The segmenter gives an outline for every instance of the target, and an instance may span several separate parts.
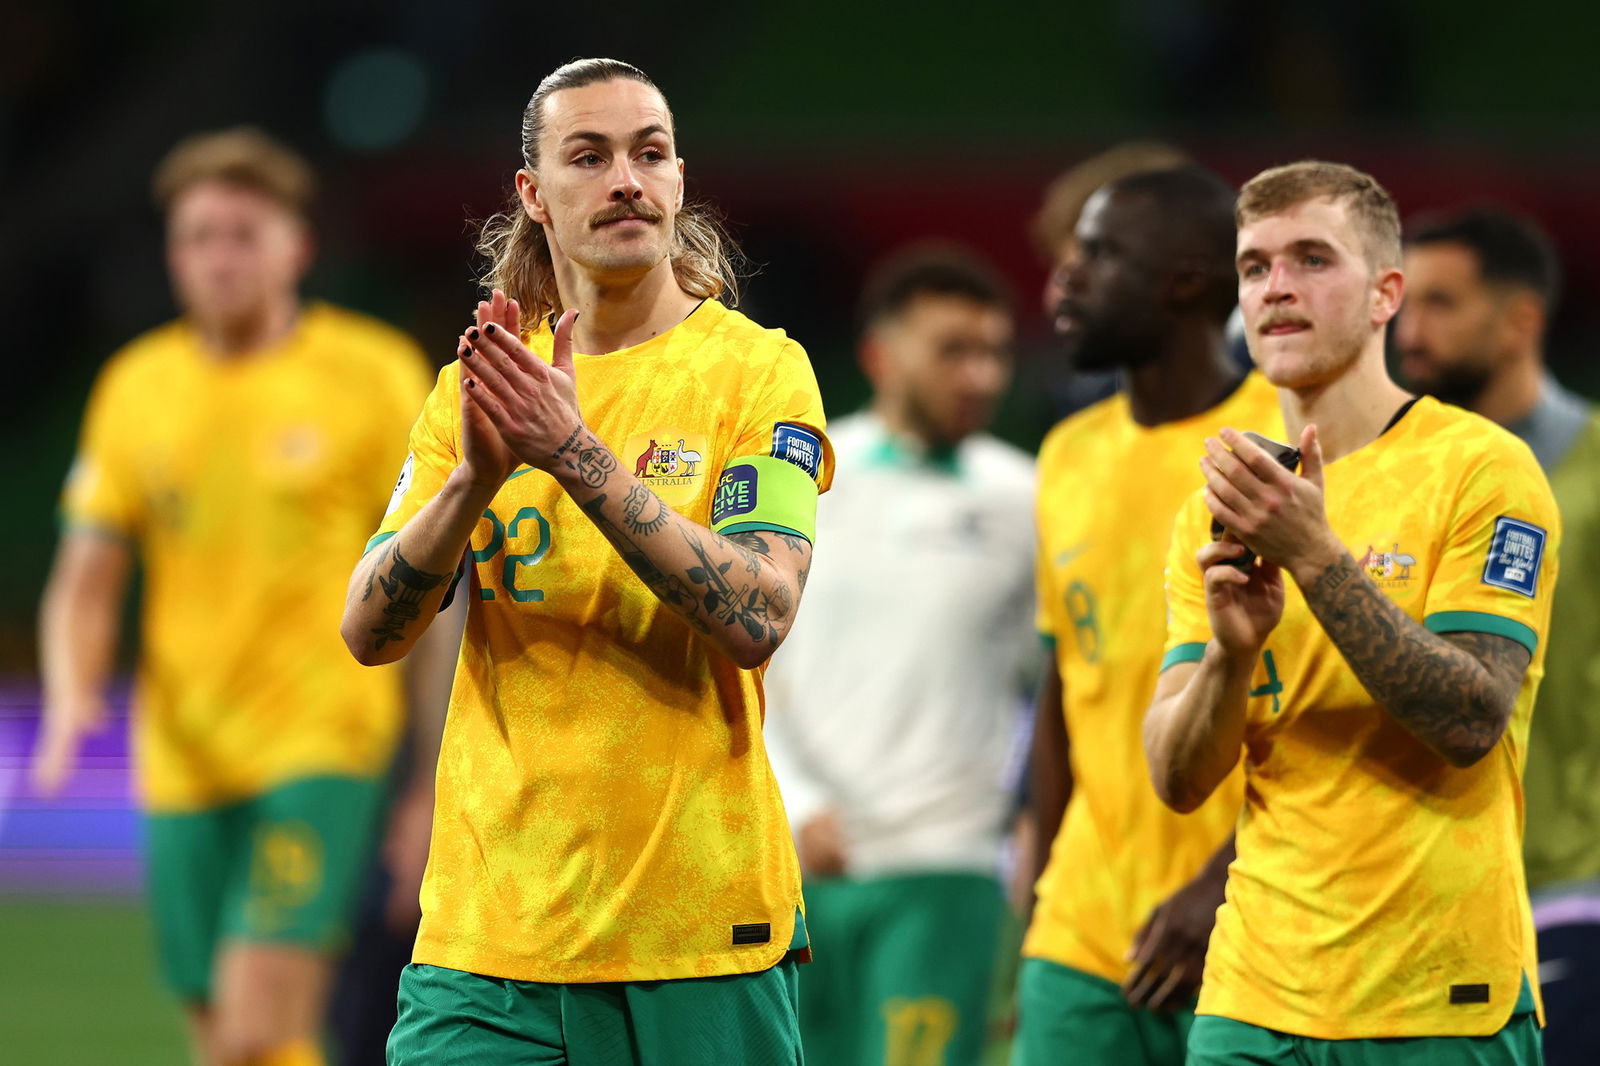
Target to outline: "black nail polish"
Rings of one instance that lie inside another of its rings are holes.
[[[469,346],[463,353],[462,357],[467,358],[473,356],[474,350]]]
[[[478,339],[478,330],[475,328],[470,328],[467,335],[470,340],[474,340]]]
[[[493,335],[496,329],[495,324],[491,323],[485,327],[485,332],[490,335]]]
[[[468,379],[467,384],[468,388],[475,389],[475,381],[472,379]]]

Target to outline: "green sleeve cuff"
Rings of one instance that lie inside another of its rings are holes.
[[[1203,658],[1206,647],[1206,642],[1187,642],[1178,644],[1166,652],[1161,661],[1158,672],[1163,672],[1170,667],[1181,663],[1198,662]]]
[[[818,493],[817,483],[802,469],[793,463],[770,456],[749,456],[735,459],[723,470],[715,489],[711,510],[711,529],[720,534],[753,529],[771,529],[796,534],[814,544]]]
[[[367,543],[362,553],[363,557],[374,548],[395,536],[397,531],[389,531],[379,533],[372,537]]]
[[[1525,647],[1531,655],[1537,650],[1540,636],[1534,629],[1524,623],[1495,614],[1473,611],[1441,611],[1427,616],[1424,620],[1424,626],[1431,632],[1440,634],[1452,632],[1481,632],[1503,637],[1514,641]]]
[[[1046,650],[1054,651],[1057,645],[1057,641],[1054,634],[1040,631],[1038,635],[1042,645]]]

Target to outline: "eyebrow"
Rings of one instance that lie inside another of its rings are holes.
[[[601,144],[606,144],[610,142],[610,138],[605,134],[593,131],[581,130],[569,134],[561,140],[562,147],[573,142],[587,142]],[[637,143],[659,135],[665,135],[669,133],[666,127],[659,124],[652,124],[636,131],[631,137],[629,143]]]
[[[1339,249],[1330,242],[1319,238],[1303,238],[1289,244],[1288,249],[1293,252],[1322,252],[1338,254]],[[1257,248],[1249,247],[1239,252],[1236,258],[1236,264],[1241,264],[1248,260],[1269,258],[1265,252]]]

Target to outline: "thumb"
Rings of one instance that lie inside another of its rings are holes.
[[[579,312],[574,309],[564,311],[554,328],[553,337],[552,366],[575,382],[575,372],[572,349],[572,334]]]
[[[1320,490],[1324,487],[1323,477],[1324,463],[1316,426],[1310,423],[1302,432],[1299,446],[1301,454],[1301,474]]]

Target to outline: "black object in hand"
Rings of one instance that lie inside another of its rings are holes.
[[[1302,457],[1299,449],[1290,445],[1275,441],[1253,432],[1247,430],[1243,435],[1253,442],[1287,470],[1293,472],[1297,471]],[[1244,572],[1250,572],[1255,565],[1256,556],[1247,550],[1243,555],[1225,562],[1229,565]],[[1213,518],[1211,525],[1212,540],[1220,539],[1225,531],[1220,521]]]

